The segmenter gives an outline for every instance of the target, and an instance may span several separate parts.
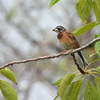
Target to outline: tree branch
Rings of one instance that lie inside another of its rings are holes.
[[[72,54],[73,59],[79,71],[83,74],[87,74],[87,72],[86,72],[81,68],[80,68],[79,64],[78,64],[74,54]]]
[[[15,64],[19,64],[24,63],[35,61],[48,59],[55,58],[57,58],[61,56],[69,55],[71,53],[67,52],[63,54],[58,53],[60,54],[56,54],[48,56],[39,57],[25,60],[15,61],[9,62],[3,66],[0,67],[0,69],[3,69],[7,67],[11,66]],[[100,36],[99,38],[94,39],[85,45],[80,47],[81,48],[76,48],[78,49],[73,50],[72,54],[82,50],[88,47],[94,43],[100,40]]]

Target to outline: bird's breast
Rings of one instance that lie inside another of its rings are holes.
[[[59,33],[57,36],[58,40],[60,40],[62,38],[63,34]]]
[[[60,44],[66,49],[68,50],[73,48],[72,45],[69,44],[69,43],[62,41],[59,40]]]
[[[77,48],[77,46],[75,42],[76,41],[74,41],[69,37],[68,36],[66,33],[67,32],[63,32],[59,34],[58,33],[57,37],[60,43],[65,49],[70,50],[68,49],[73,49]]]

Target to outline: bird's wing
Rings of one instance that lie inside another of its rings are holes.
[[[67,36],[70,38],[70,42],[73,44],[76,44],[77,47],[80,47],[80,45],[76,38],[75,37],[71,32],[67,31],[66,32]]]

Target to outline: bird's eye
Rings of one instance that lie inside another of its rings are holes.
[[[63,30],[61,29],[63,28],[58,28],[59,31]]]

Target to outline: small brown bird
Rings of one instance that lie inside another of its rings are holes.
[[[79,42],[77,41],[75,37],[71,32],[67,30],[62,26],[58,26],[54,29],[52,30],[58,33],[57,37],[61,45],[67,50],[79,48],[80,46]],[[88,65],[87,61],[86,60],[80,51],[77,52],[82,60],[83,61],[84,67]]]

